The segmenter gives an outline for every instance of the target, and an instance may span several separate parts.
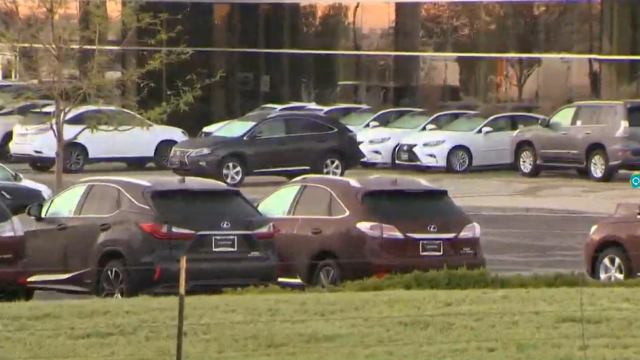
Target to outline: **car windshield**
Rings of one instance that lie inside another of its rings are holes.
[[[245,134],[256,125],[256,121],[241,120],[237,120],[231,121],[224,125],[214,131],[210,135],[214,136],[229,137],[239,137]]]
[[[388,128],[403,129],[413,129],[417,128],[430,119],[430,116],[425,114],[409,114],[404,116],[403,116],[392,122],[387,126]]]
[[[339,120],[343,124],[347,126],[359,126],[365,124],[367,120],[368,120],[376,114],[371,111],[365,111],[361,112],[357,111],[350,114],[346,116]]]
[[[473,131],[483,124],[487,119],[476,115],[472,115],[470,116],[465,116],[461,117],[442,127],[442,131],[464,132],[468,132]]]

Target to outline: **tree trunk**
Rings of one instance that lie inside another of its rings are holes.
[[[61,123],[62,119],[60,119],[61,116],[57,114],[55,117],[56,125],[55,123],[56,131],[56,140],[57,146],[55,160],[55,176],[54,191],[56,195],[64,189],[63,179],[64,169],[64,150],[65,140],[63,134],[63,126]],[[57,104],[56,107],[61,108]]]

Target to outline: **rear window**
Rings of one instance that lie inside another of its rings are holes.
[[[254,206],[239,192],[219,190],[218,191],[202,190],[169,190],[167,191],[156,191],[151,194],[151,201],[158,216],[173,226],[194,230],[205,230],[213,225],[220,225],[211,222],[227,219],[255,218],[262,216]]]
[[[632,127],[640,127],[640,106],[629,106],[628,109],[628,118],[629,126]]]
[[[393,220],[404,220],[430,218],[454,217],[461,216],[465,214],[461,208],[456,205],[446,192],[442,191],[412,191],[394,190],[392,191],[377,191],[365,193],[362,198],[362,203],[371,214],[377,217],[382,221]]]

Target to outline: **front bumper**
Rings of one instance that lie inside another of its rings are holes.
[[[437,167],[441,168],[446,167],[448,151],[449,149],[442,145],[430,147],[425,147],[413,144],[400,144],[394,153],[395,161],[398,165],[418,166],[431,167]]]
[[[219,165],[219,159],[217,158],[205,156],[192,156],[176,154],[172,154],[169,158],[168,163],[168,167],[176,174],[184,176],[214,176]]]
[[[394,148],[397,144],[388,142],[387,143],[375,144],[369,144],[365,143],[360,145],[360,149],[364,155],[364,157],[361,161],[362,163],[373,164],[390,164],[392,163]]]

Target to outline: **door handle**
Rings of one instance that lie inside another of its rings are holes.
[[[560,132],[561,135],[566,135],[569,133],[565,131],[566,132]]]
[[[589,135],[593,132],[590,131],[587,131],[583,134],[588,135]]]
[[[59,224],[56,226],[56,230],[64,230],[68,229],[68,225],[66,224]]]
[[[99,227],[100,231],[103,232],[107,231],[111,229],[111,224],[105,223],[104,224],[100,224]]]
[[[322,230],[319,228],[312,228],[314,229],[310,229],[312,230],[310,231],[312,235],[317,235],[322,234]]]

